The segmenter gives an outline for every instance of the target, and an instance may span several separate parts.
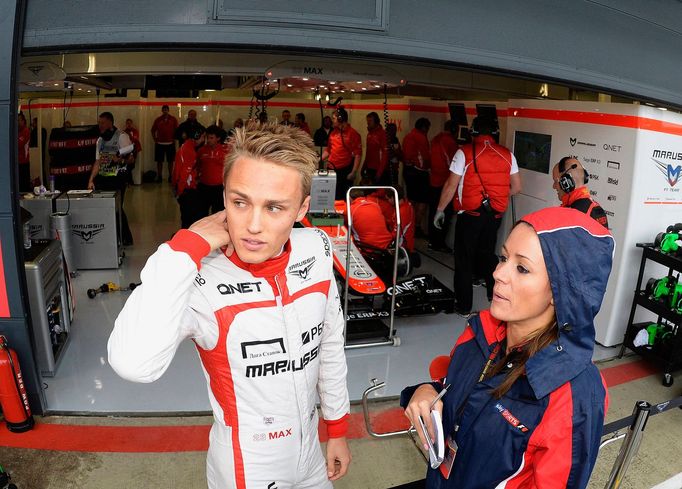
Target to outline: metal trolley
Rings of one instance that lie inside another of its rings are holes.
[[[393,186],[354,186],[349,188],[346,194],[346,203],[348,228],[345,257],[344,306],[344,336],[345,348],[350,349],[387,345],[400,346],[400,339],[397,335],[394,327],[395,307],[396,286],[399,260],[400,256],[400,233],[401,225],[398,192]],[[355,266],[351,262],[351,250],[353,231],[353,217],[350,211],[351,201],[351,193],[356,190],[383,190],[393,193],[396,216],[396,232],[392,272],[390,308],[388,312],[389,324],[387,328],[380,319],[375,320],[382,325],[372,332],[377,336],[361,341],[349,343],[348,337],[349,282]]]

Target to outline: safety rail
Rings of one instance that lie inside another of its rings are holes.
[[[621,485],[627,471],[641,444],[648,419],[653,416],[660,414],[676,407],[682,408],[682,396],[653,405],[646,401],[640,400],[636,402],[631,415],[604,425],[601,438],[610,437],[601,442],[600,449],[616,441],[624,439],[619,453],[613,466],[605,489],[618,489]],[[362,401],[363,413],[367,432],[372,438],[382,439],[400,436],[407,434],[411,437],[423,458],[428,464],[428,459],[420,447],[415,430],[412,426],[406,430],[381,433],[375,432],[371,425],[369,406],[369,395],[385,386],[385,382],[379,382],[377,378],[372,378],[370,386],[363,392]],[[619,432],[627,428],[626,433]]]

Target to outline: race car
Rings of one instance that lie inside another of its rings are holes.
[[[392,275],[396,251],[393,243],[388,250],[372,249],[353,238],[348,243],[347,203],[341,200],[333,201],[335,177],[333,171],[320,171],[314,176],[311,191],[311,206],[309,212],[302,222],[304,226],[320,229],[330,237],[336,275],[347,324],[347,345],[379,338],[383,344],[387,342],[400,343],[394,341],[393,316],[405,316],[453,312],[454,294],[433,276],[426,274],[409,277],[411,271],[409,255],[401,246],[397,247],[398,258],[396,280],[394,285]],[[384,269],[376,270],[370,265],[370,261]],[[365,187],[352,187],[351,192],[355,189],[368,189]],[[386,191],[393,191],[392,187],[385,187]]]

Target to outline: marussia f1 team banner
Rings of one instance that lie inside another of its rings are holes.
[[[641,130],[638,142],[637,161],[642,169],[634,186],[640,186],[642,190],[642,201],[646,204],[658,207],[672,205],[677,213],[678,221],[682,221],[682,163],[682,135],[665,133],[649,130]],[[677,119],[678,128],[682,123],[682,115],[664,112],[662,116],[666,119]],[[657,115],[660,110],[644,107],[643,111]]]

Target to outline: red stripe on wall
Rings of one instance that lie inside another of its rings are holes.
[[[7,287],[5,278],[2,249],[2,243],[0,239],[0,317],[5,318],[10,318],[10,313],[8,300]]]
[[[0,432],[0,446],[44,450],[91,452],[117,452],[130,453],[153,452],[186,452],[207,450],[210,425],[141,427],[93,426],[50,424],[37,423],[34,429],[17,436],[4,428]]]
[[[586,123],[636,129],[640,129],[675,135],[682,135],[682,125],[638,116],[602,113],[586,111],[576,111],[541,109],[509,108],[507,110],[509,115],[513,117],[571,122]]]
[[[600,371],[609,388],[655,374],[660,372],[660,368],[657,368],[655,365],[644,360],[639,360],[626,363],[617,366],[601,369]]]
[[[210,425],[139,427],[141,426],[93,426],[50,424],[38,423],[34,430],[21,434],[16,434],[0,427],[0,446],[44,450],[91,452],[153,453],[207,451]],[[660,373],[659,369],[643,360],[639,360],[603,369],[601,372],[609,388],[652,375]],[[382,411],[375,411],[370,415],[374,432],[381,433],[405,430],[410,425],[401,408],[396,407]],[[368,437],[362,413],[352,413],[348,418],[348,439],[359,439]],[[319,436],[321,441],[327,441],[326,429],[320,419]]]

